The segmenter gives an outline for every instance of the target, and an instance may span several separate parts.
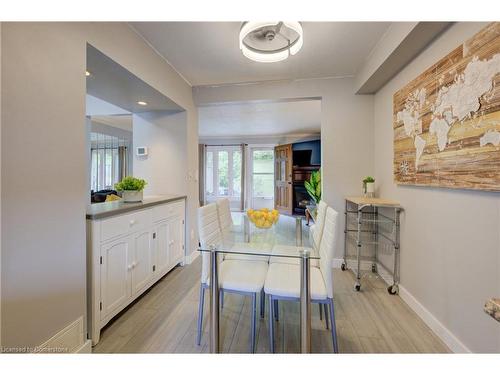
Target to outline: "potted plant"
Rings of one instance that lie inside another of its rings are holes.
[[[366,196],[372,197],[374,196],[375,188],[375,180],[373,177],[369,176],[368,176],[364,178],[363,183],[364,192]]]
[[[306,190],[314,202],[314,204],[310,205],[306,205],[306,207],[309,211],[309,212],[313,217],[313,219],[316,215],[316,204],[318,204],[321,199],[321,174],[320,170],[312,172],[309,181],[305,181],[304,184]]]
[[[136,178],[131,176],[124,177],[119,183],[115,184],[115,189],[121,192],[124,202],[141,202],[143,199],[143,190],[147,183],[145,180]]]

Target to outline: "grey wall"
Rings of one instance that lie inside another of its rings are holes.
[[[148,183],[145,189],[145,194],[149,195],[168,194],[184,194],[188,176],[187,159],[187,141],[186,112],[176,114],[144,113],[133,115],[133,138],[135,147],[148,147],[148,156],[133,156],[134,176],[145,179]]]
[[[375,95],[374,117],[375,121],[375,164],[374,172],[380,196],[400,200],[405,211],[402,217],[401,242],[401,283],[404,288],[470,350],[476,352],[500,352],[500,324],[483,312],[482,307],[488,298],[500,295],[500,193],[404,186],[399,187],[393,183],[392,163],[393,159],[393,94],[423,71],[482,28],[486,24],[474,23],[458,23],[449,29]]]
[[[187,110],[188,167],[195,172],[197,168],[197,112],[193,104],[191,87],[131,29],[124,23],[3,23],[2,28],[2,92],[10,95],[2,95],[1,195],[2,237],[2,317],[2,346],[31,346],[40,344],[85,313],[85,211],[87,199],[87,157],[85,128],[85,85],[86,43],[91,44],[133,73]],[[188,225],[195,222],[195,209],[198,203],[198,185],[192,180],[185,188],[189,196]]]
[[[322,152],[323,182],[323,196],[326,202],[339,212],[344,212],[344,198],[349,195],[359,195],[361,191],[361,180],[373,171],[373,96],[355,95],[355,86],[353,78],[339,78],[337,79],[317,79],[281,82],[264,82],[242,86],[198,87],[193,88],[196,103],[201,105],[254,100],[281,100],[303,98],[321,98],[321,130]],[[339,228],[343,228],[344,215],[339,215],[340,221],[335,254],[335,258],[340,258],[343,250],[343,234]]]

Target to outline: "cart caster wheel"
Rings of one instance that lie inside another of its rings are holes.
[[[372,273],[377,273],[377,268],[376,264],[372,264],[372,268],[371,269]]]
[[[396,285],[392,285],[388,287],[388,290],[387,288],[389,294],[394,295],[398,294],[399,290],[398,286]]]
[[[355,284],[354,288],[355,288],[356,291],[360,291],[361,287],[361,285],[359,284]]]
[[[342,263],[341,266],[341,270],[344,271],[348,268],[347,267],[345,263]]]

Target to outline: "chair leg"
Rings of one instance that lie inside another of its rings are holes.
[[[336,353],[338,353],[338,344],[335,319],[334,307],[334,303],[332,298],[330,298],[329,301],[330,317],[331,325],[332,339],[334,351]]]
[[[317,306],[319,306],[319,310],[320,320],[323,320],[323,314],[322,305],[321,303]]]
[[[275,352],[274,341],[274,308],[275,306],[273,302],[272,295],[269,295],[269,336],[270,352],[273,353]]]
[[[224,291],[221,289],[219,293],[219,300],[221,308],[222,310],[224,306]]]
[[[326,328],[328,331],[329,327],[328,306],[328,304],[322,304],[322,305],[324,308],[325,316],[325,320]]]
[[[274,300],[274,316],[276,321],[279,321],[279,307],[278,300]]]
[[[265,316],[265,293],[263,288],[260,293],[260,308],[261,318],[264,318]]]
[[[256,307],[257,293],[252,294],[252,298],[251,325],[251,348],[250,352],[255,354],[256,334]]]
[[[201,342],[202,329],[203,321],[204,301],[205,288],[201,284],[200,288],[199,305],[198,317],[197,330],[197,345],[199,346]]]

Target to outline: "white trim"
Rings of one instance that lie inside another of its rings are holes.
[[[192,263],[196,260],[199,255],[199,251],[198,250],[194,250],[190,255],[185,256],[185,264],[187,265]]]
[[[43,343],[35,348],[34,351],[40,353],[75,353],[85,349],[85,345],[89,345],[84,341],[84,331],[83,316],[81,316]]]
[[[471,350],[464,344],[450,331],[428,310],[403,286],[399,283],[399,296],[449,348],[453,353],[471,353]],[[385,272],[384,268],[377,264],[380,276],[388,285],[392,285],[392,276]],[[361,262],[361,270],[370,270],[372,262],[365,260]],[[343,262],[343,258],[334,258],[332,264],[333,268],[339,268]],[[355,260],[347,259],[348,268],[352,268],[352,265],[355,265]]]
[[[78,348],[75,352],[75,353],[80,354],[91,354],[92,352],[92,344],[91,340],[86,340],[83,345]]]
[[[450,331],[429,311],[405,288],[399,284],[399,294],[401,298],[426,324],[449,348],[453,353],[471,353],[471,350],[464,344]]]

